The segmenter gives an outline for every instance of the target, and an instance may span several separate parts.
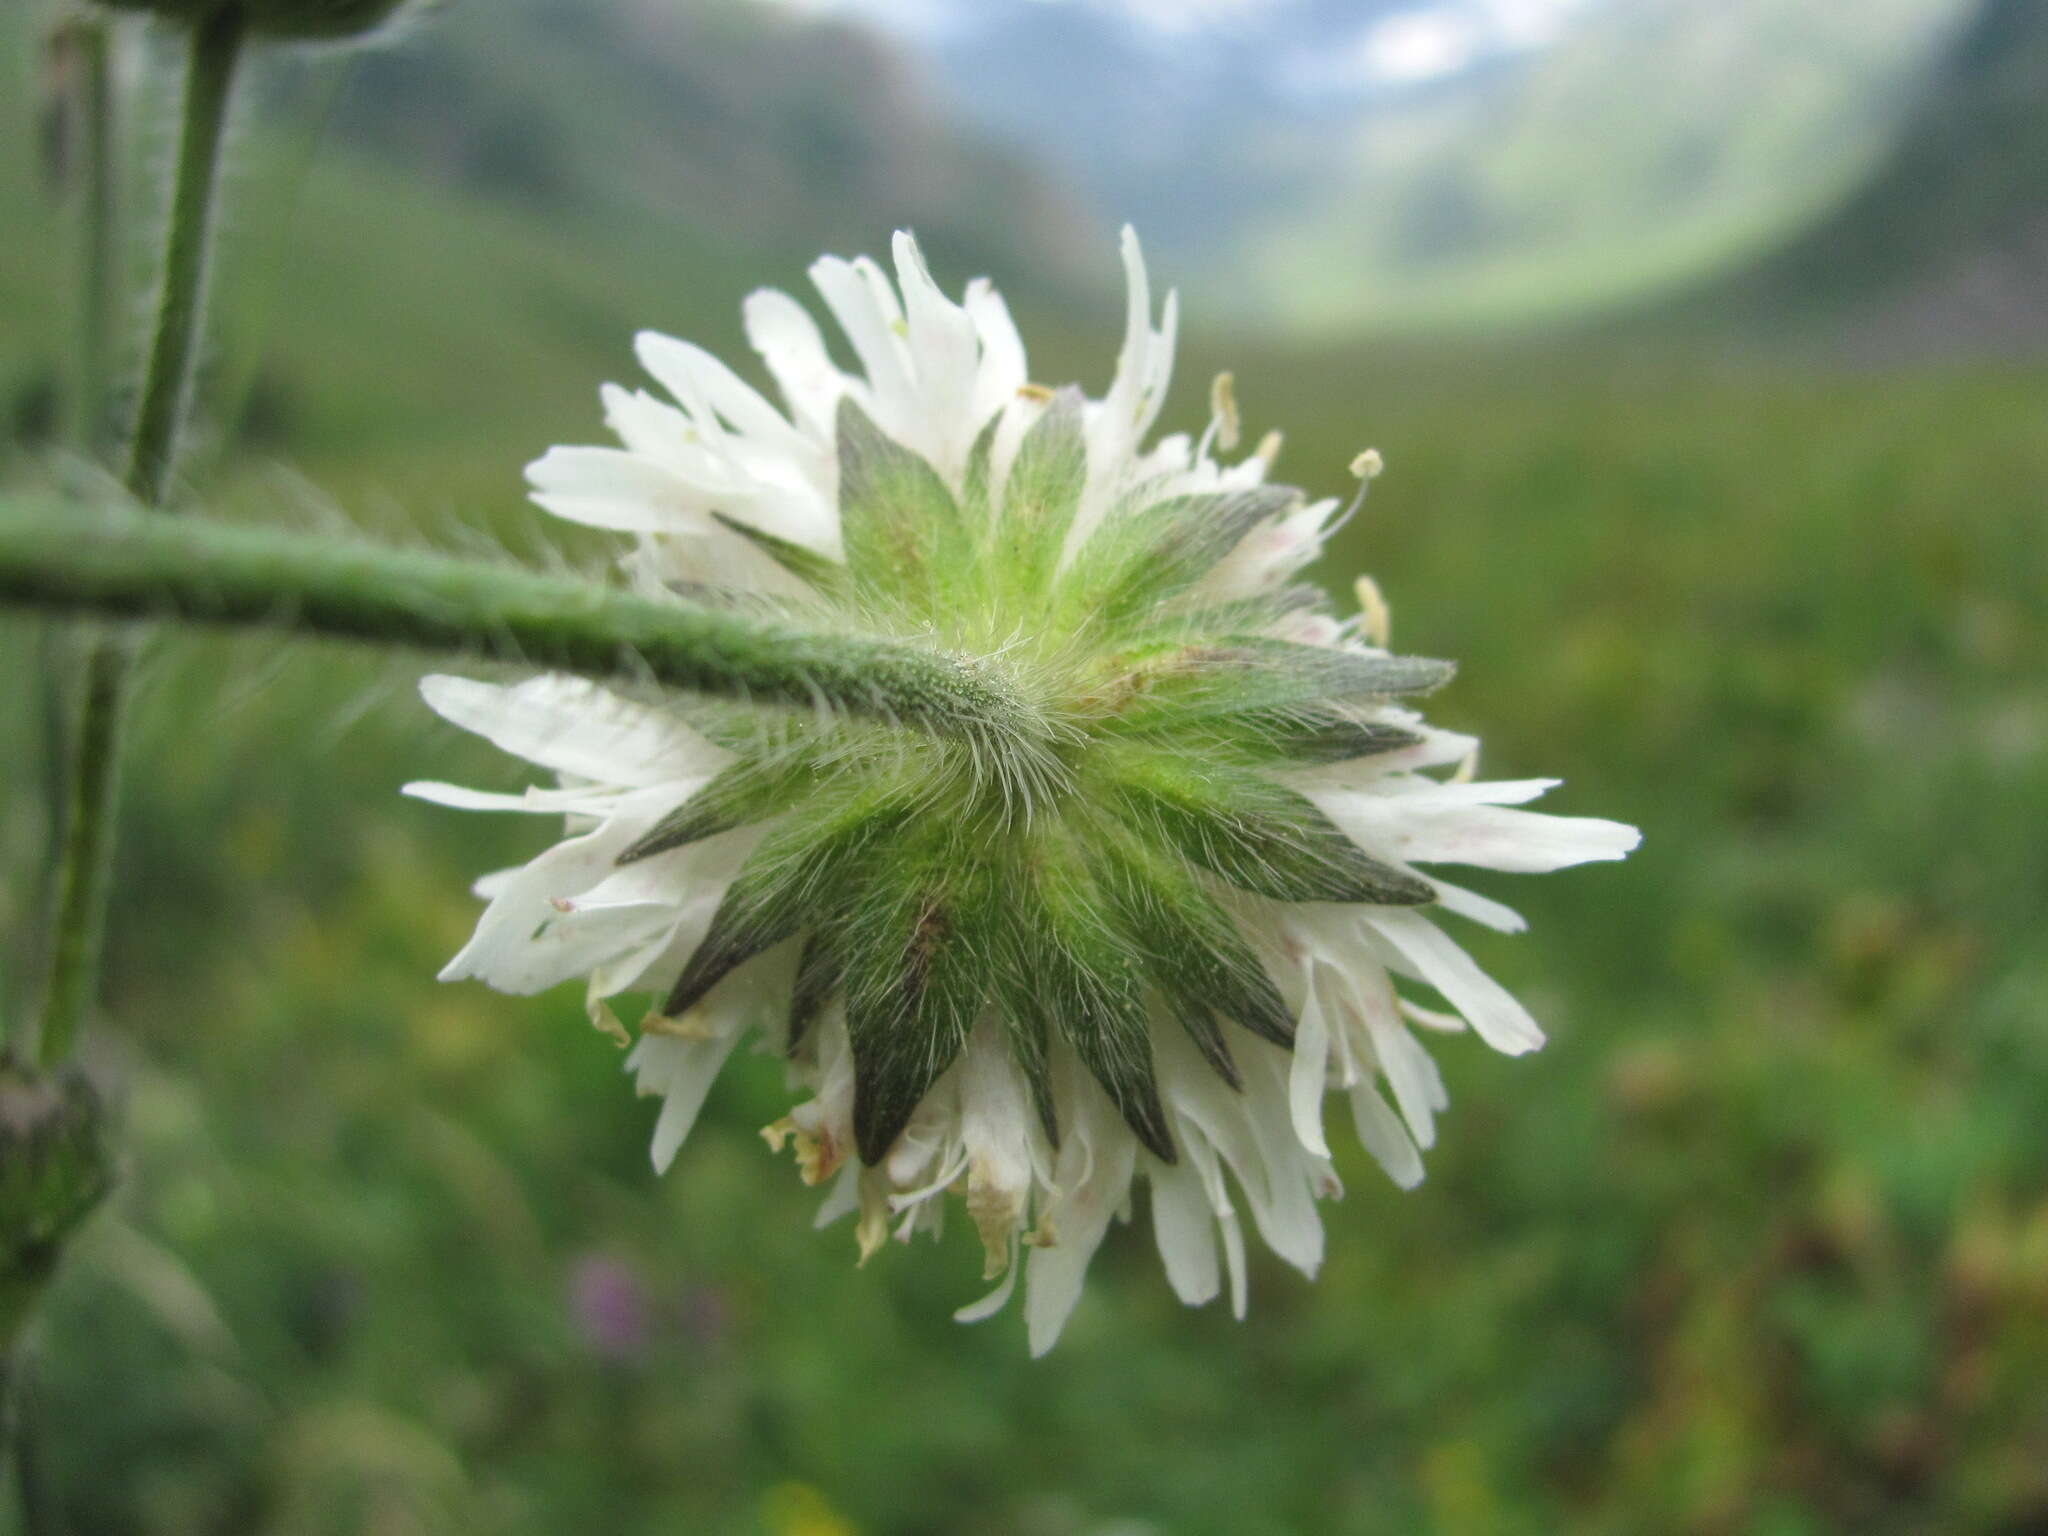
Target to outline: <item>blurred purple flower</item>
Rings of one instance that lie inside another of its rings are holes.
[[[603,1360],[623,1364],[639,1363],[646,1355],[650,1338],[650,1310],[646,1290],[634,1268],[623,1260],[600,1254],[590,1254],[578,1259],[571,1268],[568,1289],[568,1307],[580,1338],[592,1354]]]

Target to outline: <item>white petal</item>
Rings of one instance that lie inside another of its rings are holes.
[[[1057,1165],[1059,1193],[1050,1207],[1056,1241],[1033,1249],[1027,1262],[1025,1314],[1030,1351],[1035,1358],[1046,1353],[1056,1341],[1079,1298],[1086,1269],[1112,1218],[1128,1195],[1138,1144],[1091,1078],[1073,1061],[1055,1064],[1069,1091],[1060,1097],[1072,1110]]]
[[[1460,947],[1425,917],[1413,910],[1374,908],[1367,913],[1370,924],[1393,950],[1402,967],[1438,989],[1487,1044],[1507,1055],[1523,1054],[1544,1044],[1543,1032],[1519,1002],[1483,972]]]
[[[1180,1145],[1191,1166],[1197,1173],[1222,1240],[1233,1315],[1241,1322],[1246,1314],[1248,1299],[1246,1254],[1242,1226],[1230,1200],[1217,1152],[1199,1130],[1184,1127]]]
[[[651,1144],[651,1160],[657,1174],[667,1170],[699,1114],[713,1080],[721,1070],[739,1035],[735,1028],[704,1039],[654,1035],[643,1036],[626,1060],[627,1069],[637,1073],[640,1091],[665,1097]]]
[[[1206,1197],[1200,1175],[1188,1160],[1174,1167],[1155,1162],[1149,1165],[1155,1238],[1168,1281],[1181,1301],[1190,1306],[1205,1304],[1218,1294],[1221,1282],[1215,1232],[1216,1216]]]
[[[968,1181],[966,1203],[993,1265],[1010,1248],[1025,1219],[1034,1179],[1032,1144],[1036,1119],[1028,1085],[993,1017],[983,1018],[961,1052],[959,1134],[965,1156]]]
[[[1397,778],[1370,790],[1310,790],[1311,798],[1360,846],[1379,855],[1414,863],[1454,862],[1521,873],[1542,873],[1584,862],[1622,858],[1638,844],[1641,835],[1633,828],[1601,819],[1561,817],[1504,808],[1536,797],[1558,781],[1538,780],[1450,784]]]
[[[1245,1052],[1245,1112],[1262,1165],[1262,1176],[1248,1177],[1242,1167],[1238,1171],[1262,1238],[1280,1258],[1312,1278],[1324,1257],[1325,1237],[1315,1195],[1318,1185],[1335,1183],[1327,1161],[1302,1147],[1288,1109],[1288,1053],[1263,1041],[1253,1041]]]
[[[672,912],[658,907],[613,908],[601,912],[569,916],[550,912],[536,923],[524,920],[534,914],[520,910],[525,906],[502,897],[480,923],[474,938],[439,974],[444,982],[473,977],[508,995],[531,996],[594,970],[626,952],[652,944],[664,936],[674,920]]]
[[[1237,1178],[1261,1236],[1277,1255],[1310,1274],[1321,1262],[1323,1235],[1311,1188],[1324,1163],[1299,1145],[1290,1113],[1287,1079],[1289,1053],[1255,1038],[1236,1049],[1245,1084],[1235,1093],[1194,1052],[1181,1031],[1161,1031],[1154,1043],[1164,1094],[1176,1112],[1195,1122]]]
[[[912,389],[903,340],[893,327],[903,318],[880,273],[866,257],[851,263],[836,257],[823,257],[809,268],[812,280],[853,347],[871,389],[873,413],[882,429],[919,452],[927,451],[915,393]]]
[[[1322,1126],[1322,1102],[1328,1075],[1330,1048],[1330,1032],[1322,1004],[1312,984],[1298,1021],[1296,1038],[1291,1060],[1289,1092],[1293,1125],[1302,1145],[1316,1155],[1326,1157],[1330,1154]]]
[[[1528,926],[1526,919],[1513,909],[1477,893],[1433,877],[1430,882],[1437,890],[1439,905],[1447,910],[1501,932],[1513,934],[1525,932]]]
[[[1017,1244],[1013,1242],[1009,1262],[1005,1267],[1000,1282],[988,1295],[955,1311],[953,1315],[955,1321],[964,1324],[977,1323],[997,1314],[1007,1305],[1013,1293],[1023,1266],[1017,1259]]]
[[[576,895],[602,880],[626,844],[653,822],[652,808],[644,816],[616,816],[591,833],[559,843],[511,874],[496,887],[471,939],[439,974],[442,981],[476,978],[502,991],[524,995],[543,990],[648,937],[664,918],[641,909],[623,919],[570,924],[554,903]]]
[[[676,783],[678,804],[697,782],[724,767],[732,757],[673,714],[621,698],[591,681],[549,673],[508,686],[437,674],[422,679],[419,688],[428,706],[453,724],[484,737],[500,749],[540,765],[606,784],[645,787]]]
[[[686,458],[686,453],[697,441],[698,433],[682,412],[642,391],[628,390],[608,383],[600,389],[607,426],[620,438],[629,453],[672,467]]]
[[[1415,799],[1444,804],[1508,805],[1526,804],[1560,786],[1563,781],[1555,778],[1515,780],[1444,782],[1422,779],[1405,780],[1398,788]]]
[[[1333,499],[1310,503],[1278,519],[1253,528],[1203,579],[1200,590],[1220,600],[1254,596],[1280,588],[1321,552],[1322,544],[1339,505]]]
[[[980,344],[980,362],[975,378],[971,419],[976,432],[1028,381],[1025,349],[1005,302],[987,281],[979,278],[968,285],[963,306],[974,325]]]
[[[853,1212],[859,1205],[859,1179],[861,1167],[857,1160],[849,1160],[843,1163],[830,1191],[820,1205],[813,1219],[813,1228],[822,1228]]]
[[[592,968],[587,990],[590,999],[601,1000],[641,987],[653,990],[646,982],[648,970],[660,964],[675,942],[673,930],[662,928],[647,941],[622,951]]]
[[[792,413],[814,438],[830,443],[838,399],[847,392],[848,380],[831,359],[820,330],[808,312],[791,295],[766,288],[749,295],[744,305],[744,322],[749,341],[768,368]]]
[[[751,823],[653,856],[617,866],[605,878],[572,899],[577,911],[603,911],[612,907],[643,907],[657,904],[679,911],[717,907],[742,866],[768,832],[768,823]]]
[[[528,788],[517,794],[482,791],[436,781],[413,781],[401,786],[400,794],[449,808],[484,811],[503,811],[536,814],[570,814],[603,815],[616,805],[617,791],[608,787],[576,787],[557,789]]]
[[[647,371],[685,405],[697,399],[737,430],[780,452],[802,452],[808,445],[780,413],[720,360],[693,344],[647,330],[635,336],[636,354]]]
[[[1397,1004],[1388,985],[1380,1004],[1366,1012],[1366,1021],[1376,1057],[1394,1095],[1395,1101],[1419,1148],[1428,1149],[1435,1141],[1434,1114],[1449,1103],[1441,1075],[1433,1058],[1401,1021]]]
[[[1369,1080],[1360,1080],[1351,1091],[1355,1127],[1361,1143],[1400,1188],[1411,1189],[1423,1182],[1424,1169],[1420,1155],[1407,1130],[1380,1096]]]
[[[900,230],[893,239],[898,283],[905,304],[908,349],[914,367],[916,388],[927,418],[935,424],[936,467],[950,479],[959,473],[978,423],[972,418],[979,347],[974,323],[962,308],[947,299],[934,282],[913,236]]]
[[[677,469],[625,450],[597,447],[555,447],[526,469],[535,502],[555,515],[580,524],[617,531],[645,533],[670,530],[698,520],[686,482],[679,478]]]

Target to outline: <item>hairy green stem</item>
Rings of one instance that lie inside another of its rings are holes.
[[[183,106],[171,203],[167,217],[152,339],[123,477],[127,489],[143,505],[160,506],[168,487],[190,401],[192,373],[202,333],[223,141],[232,89],[246,31],[239,7],[228,6],[196,25],[189,38]]]
[[[741,612],[641,597],[589,582],[431,554],[291,533],[122,514],[68,524],[30,509],[0,509],[0,602],[114,619],[164,619],[235,628],[257,628],[481,658],[767,702],[822,704],[962,733],[1027,731],[1032,717],[1002,682],[969,659],[891,640],[820,633]]]
[[[96,636],[84,659],[82,692],[70,746],[70,770],[66,778],[49,955],[38,1056],[45,1068],[67,1061],[79,1027],[93,1006],[113,869],[112,840],[119,785],[119,751],[133,644],[122,636]]]
[[[226,7],[193,27],[189,38],[179,144],[165,231],[155,321],[123,477],[130,493],[145,506],[160,506],[170,482],[191,392],[192,369],[201,338],[223,137],[245,30],[239,7]],[[94,998],[112,861],[122,727],[132,661],[129,641],[103,636],[88,648],[83,695],[75,728],[55,891],[55,917],[38,1055],[46,1066],[65,1061]]]
[[[79,135],[80,196],[78,214],[79,277],[77,325],[78,357],[71,404],[72,438],[79,451],[96,460],[102,454],[107,435],[114,279],[117,261],[115,177],[112,148],[114,100],[111,79],[109,23],[101,17],[75,23],[80,79],[74,109]]]

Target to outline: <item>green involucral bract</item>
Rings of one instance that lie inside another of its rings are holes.
[[[1051,1140],[1059,1139],[1047,1045],[1064,1038],[1145,1147],[1170,1164],[1178,1157],[1156,1080],[1150,1020],[1173,1019],[1225,1083],[1238,1086],[1232,1031],[1290,1046],[1295,1020],[1224,906],[1233,890],[1282,901],[1419,905],[1436,899],[1429,881],[1367,855],[1309,800],[1270,775],[1414,746],[1414,734],[1364,717],[1392,698],[1434,688],[1451,676],[1447,663],[1288,643],[1270,635],[1324,600],[1311,588],[1217,605],[1199,583],[1253,531],[1299,509],[1300,493],[1277,487],[1133,502],[1074,537],[1087,469],[1078,396],[1060,395],[1021,438],[998,497],[988,495],[988,437],[977,445],[957,498],[931,464],[881,431],[850,397],[837,405],[836,432],[844,565],[731,524],[803,586],[790,605],[814,628],[921,638],[986,667],[1022,705],[1010,726],[959,737],[919,727],[789,712],[735,730],[729,711],[705,729],[738,757],[617,856],[624,866],[756,823],[765,829],[660,1010],[679,1019],[738,967],[787,942],[801,946],[788,1038],[795,1049],[824,1005],[843,1000],[854,1064],[856,1148],[870,1165],[885,1155],[985,1012],[998,1017]]]

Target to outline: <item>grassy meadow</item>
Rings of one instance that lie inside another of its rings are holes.
[[[120,1110],[123,1181],[58,1278],[36,1339],[39,1450],[67,1530],[85,1533],[737,1532],[768,1536],[1658,1532],[2028,1532],[2048,1523],[2048,667],[2048,365],[2004,362],[1876,372],[1677,341],[1277,345],[1201,331],[1198,315],[1171,417],[1196,422],[1210,369],[1233,365],[1251,429],[1286,428],[1285,472],[1323,491],[1367,442],[1390,466],[1320,574],[1379,577],[1403,648],[1462,662],[1433,715],[1484,735],[1490,773],[1564,777],[1551,808],[1636,822],[1646,843],[1627,864],[1482,885],[1532,918],[1525,937],[1459,933],[1552,1031],[1544,1053],[1510,1062],[1465,1037],[1440,1046],[1453,1104],[1421,1190],[1399,1194],[1342,1135],[1327,1268],[1315,1284],[1255,1255],[1250,1319],[1179,1307],[1161,1276],[1144,1213],[1105,1245],[1065,1340],[1034,1364],[1015,1314],[963,1329],[947,1314],[980,1293],[975,1238],[957,1222],[936,1254],[889,1248],[858,1273],[848,1229],[809,1230],[815,1199],[755,1135],[785,1102],[772,1060],[736,1060],[669,1176],[648,1170],[651,1119],[571,988],[530,1001],[432,981],[474,916],[470,879],[540,848],[546,829],[401,801],[412,777],[515,786],[517,768],[427,714],[403,665],[328,648],[166,637],[153,658],[133,737],[106,1020],[88,1054]],[[520,500],[519,466],[552,442],[596,441],[598,381],[629,376],[632,329],[667,327],[733,354],[745,288],[799,280],[804,252],[754,261],[678,229],[628,245],[443,201],[363,164],[328,158],[300,191],[260,174],[229,246],[214,398],[247,400],[192,477],[224,515],[350,522],[455,546],[494,534],[533,554],[564,546]],[[17,984],[30,963],[41,861],[40,629],[0,624],[5,961]],[[0,154],[0,210],[37,234],[0,252],[0,383],[23,399],[63,338],[58,228],[12,153]],[[1114,325],[1023,307],[1044,375],[1104,382]],[[39,474],[34,444],[14,444],[9,472]]]

